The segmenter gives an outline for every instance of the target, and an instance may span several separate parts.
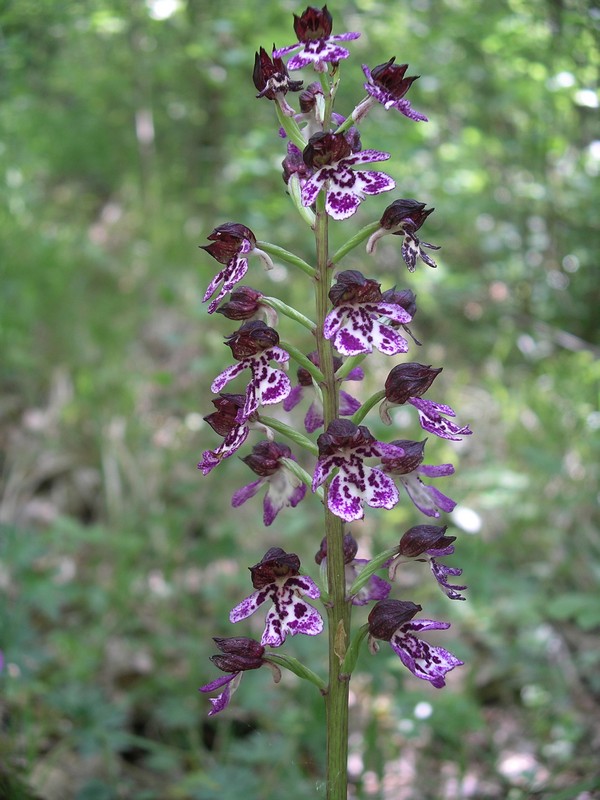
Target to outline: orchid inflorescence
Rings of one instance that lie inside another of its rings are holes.
[[[226,675],[202,687],[201,692],[217,692],[210,715],[225,709],[244,672],[268,665],[278,682],[282,665],[316,684],[326,696],[332,687],[295,659],[276,653],[290,635],[318,636],[326,626],[314,601],[322,600],[329,615],[335,594],[328,563],[334,550],[343,558],[343,602],[347,607],[373,604],[366,623],[352,640],[359,645],[366,638],[373,654],[385,640],[412,674],[438,688],[445,686],[445,674],[463,663],[451,653],[420,638],[423,631],[448,629],[449,623],[418,617],[421,605],[389,597],[401,566],[417,562],[428,562],[434,579],[449,599],[463,600],[465,587],[448,582],[462,571],[438,561],[453,554],[455,537],[446,535],[447,525],[418,524],[399,537],[397,545],[370,559],[357,558],[358,543],[344,525],[363,519],[366,508],[391,510],[401,501],[401,486],[419,512],[434,520],[454,509],[456,503],[426,481],[453,474],[453,464],[424,464],[426,441],[394,437],[382,442],[362,422],[377,404],[382,423],[393,426],[392,409],[402,405],[416,409],[418,425],[428,434],[455,442],[472,433],[468,426],[455,423],[455,411],[448,405],[424,398],[442,369],[405,359],[391,366],[383,389],[362,403],[340,383],[364,380],[366,358],[375,352],[397,360],[419,344],[409,327],[416,314],[416,297],[410,288],[385,287],[356,269],[337,270],[337,262],[358,245],[366,243],[367,257],[374,257],[378,240],[388,234],[401,238],[400,251],[410,274],[419,260],[433,269],[437,266],[428,251],[440,249],[418,237],[433,209],[411,198],[394,199],[379,219],[355,234],[332,258],[326,251],[327,223],[352,218],[365,198],[396,189],[394,178],[365,166],[390,159],[389,153],[363,148],[356,126],[378,107],[394,109],[413,122],[428,121],[405,97],[418,76],[406,76],[408,65],[389,60],[374,67],[363,66],[366,96],[346,118],[333,111],[341,62],[351,54],[342,44],[359,38],[359,33],[332,34],[333,19],[325,5],[294,16],[295,45],[257,51],[252,78],[260,99],[274,102],[282,147],[283,176],[287,192],[303,221],[313,229],[317,246],[316,266],[274,244],[262,242],[243,224],[229,221],[213,229],[204,248],[221,266],[203,295],[210,314],[217,312],[241,325],[224,339],[235,361],[212,381],[215,411],[204,418],[223,441],[203,454],[199,467],[205,476],[245,445],[252,434],[260,436],[243,460],[258,478],[233,492],[232,503],[236,508],[263,490],[263,522],[269,527],[288,507],[295,508],[312,494],[323,500],[326,536],[316,544],[321,586],[303,571],[299,556],[274,546],[250,569],[253,592],[231,610],[230,621],[238,624],[269,604],[260,641],[245,637],[215,638],[220,653],[211,659]],[[299,268],[321,293],[313,317],[245,284],[253,255],[269,270],[278,259]],[[281,340],[276,328],[281,314],[299,325],[311,346],[300,348]],[[305,87],[289,73],[309,67],[319,79]],[[285,421],[296,406],[304,409],[302,432]],[[347,680],[357,658],[339,656]],[[264,415],[268,405],[286,412],[282,419]],[[288,378],[290,361],[296,364],[295,379]],[[222,391],[236,380],[236,394]],[[293,95],[299,97],[299,111],[293,110]],[[388,581],[374,573],[386,569]]]

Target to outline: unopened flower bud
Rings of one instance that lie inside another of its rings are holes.
[[[248,286],[241,286],[231,292],[229,301],[221,305],[216,311],[229,319],[236,320],[247,320],[256,315],[261,307],[260,300],[264,295]]]

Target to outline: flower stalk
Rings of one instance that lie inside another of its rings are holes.
[[[382,235],[400,237],[399,250],[410,274],[419,262],[436,267],[427,251],[440,249],[420,239],[420,230],[434,209],[417,200],[402,197],[392,202],[378,220],[365,224],[331,255],[329,251],[330,222],[348,221],[367,197],[396,189],[394,179],[370,165],[391,158],[389,153],[363,147],[356,125],[379,104],[415,122],[427,121],[404,97],[418,76],[406,76],[408,64],[395,64],[395,57],[371,69],[363,64],[367,96],[344,118],[333,109],[340,78],[340,63],[351,54],[341,43],[357,39],[359,33],[334,33],[331,13],[311,6],[293,20],[297,42],[269,54],[263,46],[256,55],[253,78],[260,102],[273,101],[277,120],[287,138],[282,175],[295,210],[312,231],[313,263],[277,245],[260,241],[248,227],[234,221],[216,226],[204,248],[221,266],[203,296],[209,310],[242,325],[224,338],[234,360],[211,382],[216,411],[204,418],[223,443],[204,452],[199,467],[205,476],[259,433],[261,438],[241,460],[255,474],[251,482],[235,489],[230,502],[235,509],[260,494],[264,526],[270,526],[279,514],[300,513],[305,502],[319,502],[322,515],[316,564],[320,567],[319,581],[309,575],[298,554],[273,546],[249,570],[254,591],[230,610],[229,621],[237,625],[260,610],[265,616],[260,641],[243,636],[214,638],[219,651],[211,660],[224,673],[199,690],[218,695],[210,698],[212,716],[226,709],[245,672],[267,666],[278,683],[282,667],[315,686],[324,697],[326,712],[326,800],[348,800],[349,684],[361,651],[377,652],[385,641],[413,676],[442,688],[448,672],[463,663],[452,653],[420,637],[421,632],[446,630],[450,623],[417,617],[422,605],[392,597],[397,571],[424,561],[448,600],[464,600],[465,586],[450,582],[463,571],[438,559],[453,555],[455,537],[446,535],[447,526],[419,525],[410,528],[395,547],[389,547],[369,560],[359,556],[359,545],[346,525],[364,518],[366,511],[394,509],[405,492],[418,512],[436,518],[453,510],[455,502],[426,480],[453,475],[454,465],[424,463],[426,440],[389,438],[381,442],[363,423],[377,405],[382,423],[392,426],[391,407],[404,404],[412,406],[421,429],[452,442],[472,433],[468,426],[454,421],[454,408],[423,397],[441,369],[402,359],[414,344],[420,344],[410,330],[417,308],[413,289],[388,287],[357,269],[335,270],[340,261],[360,245],[366,246],[365,270]],[[294,267],[314,288],[314,309],[300,309],[247,285],[237,286],[258,260],[269,270],[279,261]],[[376,350],[386,358],[402,358],[390,371],[384,387],[363,401],[341,387],[343,381],[358,383],[366,376],[361,364]],[[279,650],[295,635],[319,636],[323,632],[328,642],[328,672],[326,680],[298,659]],[[303,429],[263,412],[263,406],[280,406],[288,415],[308,397]],[[367,623],[352,632],[352,608],[372,604]],[[317,78],[305,87],[288,72],[311,67]],[[244,391],[221,391],[244,375]],[[285,95],[299,91],[297,114]],[[286,339],[279,338],[279,315],[285,317]],[[298,365],[295,376],[289,370],[290,359]],[[376,574],[386,567],[388,581]],[[314,458],[313,474],[305,466]],[[286,65],[281,58],[294,53]]]

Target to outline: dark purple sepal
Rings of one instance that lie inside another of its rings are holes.
[[[306,147],[303,152],[303,159],[306,165],[311,168],[316,170],[328,165],[336,163],[342,159],[352,155],[352,148],[350,144],[343,134],[320,132],[311,137]]]
[[[283,549],[275,547],[269,549],[260,562],[250,568],[252,583],[255,589],[259,590],[274,583],[279,579],[292,577],[298,574],[300,567],[300,559],[296,554],[290,553],[286,553]]]
[[[326,5],[321,9],[311,7],[307,7],[300,17],[294,14],[294,30],[299,42],[307,42],[312,40],[325,39],[331,35],[333,24],[333,18]]]
[[[262,477],[272,475],[281,468],[280,458],[292,458],[292,454],[290,449],[287,445],[271,441],[264,440],[254,445],[253,449],[251,454],[241,459],[253,472]]]
[[[421,464],[423,460],[426,441],[418,442],[410,440],[396,440],[390,443],[404,450],[404,455],[391,457],[383,455],[382,460],[384,471],[392,474],[401,475],[410,473],[417,469]]]
[[[233,356],[236,360],[240,361],[279,344],[279,336],[276,330],[259,320],[247,321],[234,333],[226,337],[225,343],[231,348]]]
[[[221,314],[227,318],[236,321],[249,319],[256,315],[260,308],[260,300],[265,296],[260,292],[248,286],[241,286],[231,292],[229,301],[223,304],[216,309],[216,313]]]
[[[444,551],[456,540],[456,536],[445,536],[447,526],[424,525],[420,525],[414,526],[405,532],[400,540],[398,550],[398,554],[405,557],[414,558],[433,549],[436,551]]]
[[[226,264],[236,255],[241,251],[245,240],[249,241],[253,248],[256,244],[256,238],[252,231],[242,224],[229,222],[216,227],[207,238],[213,243],[207,246],[200,246],[220,263]]]
[[[331,288],[329,292],[329,298],[333,306],[337,307],[344,304],[365,303],[377,303],[382,301],[382,295],[379,283],[372,279],[367,279],[359,270],[347,270],[341,272],[336,275],[336,282]]]
[[[415,362],[396,365],[389,373],[385,383],[385,396],[388,401],[398,405],[406,403],[412,397],[420,397],[428,390],[437,376],[441,372],[442,368],[433,369],[430,364],[426,366]]]
[[[388,231],[401,236],[407,229],[414,232],[420,228],[427,218],[434,210],[434,208],[426,209],[426,204],[417,201],[413,199],[399,199],[390,204],[384,211],[380,221],[381,227]]]
[[[410,601],[403,601],[392,599],[379,600],[370,613],[368,618],[369,632],[374,638],[389,641],[400,626],[413,618],[423,607]]]

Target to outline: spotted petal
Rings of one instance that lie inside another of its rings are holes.
[[[473,433],[468,426],[461,427],[449,420],[444,418],[444,416],[455,417],[455,411],[449,406],[433,402],[422,398],[412,397],[407,401],[416,408],[419,413],[419,421],[422,428],[427,431],[439,437],[454,441],[460,441],[461,436]]]
[[[449,627],[449,623],[443,623],[432,620],[413,620],[403,625],[390,639],[390,644],[405,666],[417,677],[428,681],[437,688],[442,688],[445,684],[445,673],[464,663],[444,648],[433,646],[411,634],[411,630],[445,629]]]
[[[244,425],[240,425],[232,428],[225,438],[221,445],[214,450],[208,450],[203,452],[202,461],[198,464],[198,468],[206,475],[210,473],[222,460],[231,456],[245,441],[249,433],[248,427]]]
[[[213,381],[211,385],[211,391],[214,393],[219,393],[225,386],[228,383],[243,371],[244,369],[248,367],[248,363],[245,360],[229,366],[218,375]]]
[[[343,459],[336,457],[324,457],[317,460],[312,482],[312,491],[315,492],[318,487],[326,480],[336,466],[340,466],[343,462]]]
[[[265,526],[270,526],[273,522],[280,510],[287,506],[296,507],[300,501],[304,498],[306,491],[306,486],[292,473],[287,469],[282,467],[268,479],[268,488],[264,498],[263,507],[264,512],[263,519]]]
[[[210,683],[200,688],[200,692],[210,692],[224,686],[224,690],[215,698],[209,698],[212,705],[212,709],[207,716],[212,716],[224,710],[228,705],[232,695],[238,687],[243,673],[239,672],[222,676]]]
[[[455,508],[456,504],[452,499],[446,496],[435,487],[424,484],[415,472],[399,477],[410,498],[414,504],[421,512],[430,517],[440,517],[438,508],[445,512],[449,513]]]
[[[252,243],[248,240],[244,239],[240,247],[239,253],[234,256],[217,274],[210,283],[203,298],[204,303],[214,294],[218,286],[222,281],[222,285],[216,298],[212,301],[208,307],[208,313],[214,313],[221,300],[245,275],[248,269],[248,261],[242,254],[248,253],[253,247]]]
[[[261,487],[265,482],[267,478],[261,478],[235,491],[232,497],[231,503],[235,509],[257,494]]]
[[[286,584],[273,597],[274,605],[267,615],[265,622],[265,628],[260,644],[278,647],[283,643],[288,634],[292,636],[301,633],[308,635],[318,635],[323,629],[323,621],[318,611],[306,602],[303,598],[299,597],[294,589]]]
[[[244,600],[232,609],[229,616],[230,622],[235,623],[241,621],[254,613],[269,597],[272,592],[271,586],[264,589],[258,590]]]
[[[363,501],[372,507],[391,509],[396,505],[399,499],[398,492],[393,480],[379,470],[365,465],[357,458],[346,462],[332,481],[328,495],[328,506],[334,514],[349,522],[364,518]]]

